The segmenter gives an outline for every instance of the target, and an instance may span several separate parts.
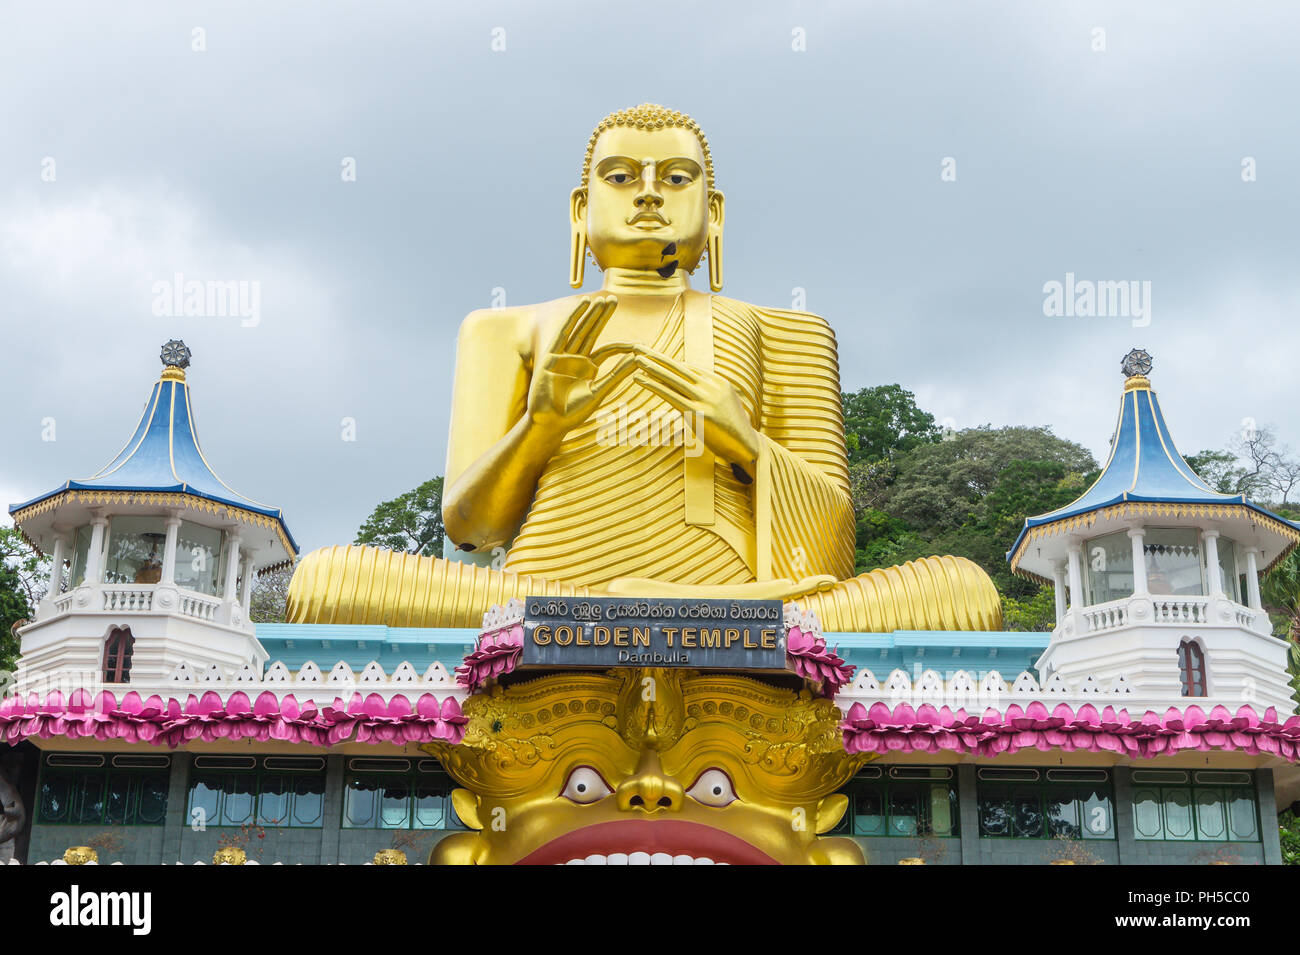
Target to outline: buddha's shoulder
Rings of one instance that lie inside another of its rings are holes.
[[[828,321],[822,316],[809,312],[758,305],[719,295],[713,295],[714,310],[718,313],[748,316],[766,330],[776,333],[807,336],[813,338],[825,338],[834,341],[834,333]]]
[[[548,301],[518,305],[505,305],[475,310],[466,315],[461,324],[462,335],[481,333],[501,335],[516,331],[528,337],[537,327],[547,325],[570,315],[582,299],[595,297],[592,293],[568,295]]]

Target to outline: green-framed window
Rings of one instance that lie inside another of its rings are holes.
[[[980,837],[985,838],[1044,839],[1057,838],[1095,840],[1116,838],[1112,782],[1109,771],[1104,769],[982,767],[977,770],[977,796]]]
[[[949,767],[894,766],[890,767],[865,767],[843,791],[849,798],[849,807],[834,833],[864,837],[958,836],[959,832],[958,799],[953,769]]]
[[[250,825],[273,828],[322,828],[324,819],[325,761],[323,757],[251,756],[195,756],[191,770],[186,824],[208,827],[236,827]]]
[[[1202,770],[1135,770],[1132,774],[1135,838],[1139,840],[1218,842],[1259,842],[1261,837],[1254,774],[1248,771]]]
[[[352,758],[348,763],[344,787],[342,827],[347,829],[464,829],[452,809],[450,794],[455,784],[435,760]]]
[[[48,753],[43,760],[38,794],[36,821],[44,825],[103,825],[158,826],[165,824],[169,789],[170,755]]]

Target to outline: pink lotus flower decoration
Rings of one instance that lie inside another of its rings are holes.
[[[787,664],[795,672],[807,679],[820,685],[822,695],[832,696],[845,684],[851,680],[856,667],[843,660],[836,650],[829,649],[823,637],[815,631],[805,631],[796,625],[787,628]]]
[[[925,704],[915,709],[904,702],[891,707],[882,701],[868,707],[859,702],[852,705],[842,725],[847,752],[936,752],[948,750],[982,756],[993,756],[1023,749],[1107,752],[1138,758],[1149,758],[1185,750],[1236,750],[1250,754],[1267,754],[1300,763],[1300,715],[1279,723],[1276,709],[1270,706],[1261,717],[1247,704],[1233,714],[1224,706],[1215,706],[1208,715],[1194,703],[1183,710],[1171,706],[1162,716],[1150,710],[1135,720],[1126,709],[1107,706],[1099,713],[1095,706],[1085,703],[1076,711],[1062,702],[1049,711],[1046,704],[1036,701],[1023,708],[1017,704],[1009,705],[1004,714],[990,707],[980,716]]]
[[[62,694],[54,690],[41,700],[36,693],[0,700],[0,739],[13,743],[28,737],[60,737],[154,743],[174,748],[192,740],[258,739],[327,746],[354,739],[365,743],[427,742],[440,739],[459,744],[464,735],[466,720],[455,697],[440,701],[431,694],[422,694],[414,703],[399,694],[386,701],[377,694],[354,693],[350,701],[335,698],[333,705],[319,708],[311,701],[299,702],[292,693],[280,698],[268,690],[251,702],[245,693],[236,691],[224,700],[213,690],[183,701],[152,696],[145,700],[132,690],[119,702],[111,691],[102,692],[93,701],[87,691],[77,690],[66,703]]]
[[[463,663],[455,671],[459,683],[474,692],[490,679],[495,678],[514,669],[522,653],[524,630],[521,622],[513,625],[481,634],[474,649],[465,657]]]

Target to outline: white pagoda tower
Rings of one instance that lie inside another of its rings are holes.
[[[71,481],[9,510],[13,521],[30,545],[52,559],[49,589],[32,622],[20,630],[21,656],[17,675],[19,691],[162,682],[181,662],[230,674],[249,663],[259,670],[268,657],[255,636],[249,610],[253,578],[292,561],[298,552],[280,511],[241,496],[219,479],[205,459],[198,440],[186,372],[191,353],[182,341],[172,340],[162,347],[163,372],[154,386],[135,431],[117,455],[89,479]]]
[[[1152,360],[1145,351],[1133,350],[1122,361],[1125,383],[1109,458],[1098,480],[1077,501],[1050,513],[1028,519],[1008,557],[1014,572],[1056,585],[1056,627],[1037,665],[1042,682],[1058,673],[1072,685],[1091,677],[1100,686],[1122,677],[1133,695],[1151,704],[1196,702],[1237,707],[1246,703],[1288,714],[1295,710],[1287,672],[1287,643],[1272,635],[1268,615],[1260,605],[1259,574],[1288,554],[1300,539],[1300,527],[1238,496],[1214,492],[1195,473],[1177,451],[1148,378]]]

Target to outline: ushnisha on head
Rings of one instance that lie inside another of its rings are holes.
[[[651,103],[609,114],[595,129],[587,146],[580,186],[571,193],[571,286],[582,286],[586,255],[589,251],[602,271],[611,267],[659,273],[666,278],[679,268],[692,274],[707,253],[711,289],[718,291],[722,286],[722,236],[724,220],[724,196],[715,187],[712,159],[706,139],[697,123],[687,115]]]

